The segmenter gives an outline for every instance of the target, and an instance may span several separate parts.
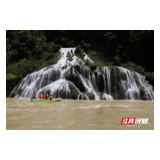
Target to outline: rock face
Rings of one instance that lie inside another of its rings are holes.
[[[86,94],[83,93],[79,95],[78,99],[81,100],[89,100],[89,99]]]
[[[59,59],[57,63],[49,67],[44,68],[38,71],[32,73],[26,76],[14,90],[10,95],[10,97],[23,98],[29,98],[33,96],[36,92],[38,97],[42,93],[52,94],[54,98],[60,97],[64,99],[74,99],[97,100],[101,99],[106,100],[121,99],[136,100],[154,100],[153,88],[145,79],[145,77],[137,73],[121,67],[91,67],[85,66],[85,63],[79,58],[74,55],[75,48],[65,48],[60,50],[61,54],[61,58]],[[71,52],[72,59],[68,60],[67,54]],[[89,59],[85,53],[85,59],[88,59],[91,63],[95,63]]]
[[[80,93],[80,92],[73,84],[69,83],[69,88],[71,92],[72,97],[73,99],[77,99]]]
[[[145,92],[145,88],[144,88],[141,86],[140,85],[139,90],[142,98],[143,97],[144,97]]]
[[[94,100],[95,99],[95,95],[92,93],[88,93],[90,92],[86,93],[85,93],[89,99],[90,100]]]
[[[81,100],[94,100],[95,99],[95,95],[92,93],[87,92],[85,93],[79,94],[79,95],[78,99]]]

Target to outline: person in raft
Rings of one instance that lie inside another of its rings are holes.
[[[46,93],[44,96],[44,99],[48,99],[46,97]]]
[[[37,99],[36,94],[34,94],[33,98],[36,99]]]
[[[42,99],[42,94],[40,94],[40,99]]]
[[[45,98],[48,99],[48,95],[47,93]]]
[[[45,95],[43,94],[42,98],[45,99]]]
[[[51,93],[49,99],[52,100],[52,96]]]

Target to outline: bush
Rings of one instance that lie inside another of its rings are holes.
[[[77,54],[78,54],[82,51],[81,50],[80,46],[77,46],[75,52]]]
[[[34,50],[36,54],[42,54],[43,50],[43,46],[39,44],[37,45],[36,45]]]
[[[37,64],[36,62],[25,58],[25,59],[20,60],[18,63],[10,64],[8,66],[6,70],[7,73],[9,74],[13,74],[17,76],[17,77],[21,77],[21,78],[25,76],[27,74],[33,71],[37,68]]]
[[[146,80],[150,82],[153,86],[154,88],[154,72],[149,73],[151,72],[145,72],[145,74],[144,75]]]
[[[58,60],[54,58],[52,59],[51,59],[45,64],[50,65],[51,65],[55,63],[55,62]]]
[[[108,33],[104,34],[104,37],[109,40],[113,40],[117,37],[116,36],[113,32],[106,32]]]
[[[83,60],[84,60],[84,56],[85,56],[83,52],[82,52],[80,47],[78,47],[80,46],[76,47],[75,54],[76,56]]]
[[[96,53],[98,52],[92,51],[90,50],[88,53],[88,55],[91,59],[91,60],[95,62],[90,65],[93,66],[107,66],[107,63],[103,61],[104,59],[105,58],[101,59],[101,53]],[[94,55],[95,55],[95,56],[94,57]]]
[[[75,46],[75,41],[73,40],[69,41],[68,42],[68,46],[73,47]]]
[[[107,62],[107,66],[113,66],[113,62]]]
[[[92,66],[94,64],[92,63],[87,59],[85,61],[84,59],[85,65],[90,66]]]
[[[58,44],[54,44],[54,53],[58,52],[60,49],[60,48],[64,48],[62,46]]]
[[[97,52],[93,51],[92,54],[94,56],[98,55],[97,54]]]
[[[47,51],[50,52],[54,52],[54,42],[51,42],[47,44]]]
[[[120,65],[121,59],[118,54],[114,57],[115,63],[116,65]]]
[[[145,70],[145,68],[140,65],[138,65],[130,61],[128,62],[120,65],[123,67],[129,69],[133,71],[135,71],[141,74],[144,74]]]
[[[115,33],[114,35],[111,36],[107,39],[112,40],[116,38],[116,37]]]
[[[84,43],[82,46],[83,50],[84,49],[87,53],[90,47],[90,44],[88,44]]]
[[[15,86],[19,83],[20,79],[20,78],[13,74],[6,74],[6,96],[8,97],[11,92]]]
[[[44,59],[47,61],[51,59],[53,57],[53,53],[46,53],[46,55]]]
[[[68,52],[66,57],[68,57],[68,60],[71,61],[73,60],[72,57],[71,53],[69,52]]]
[[[18,77],[16,75],[12,74],[6,74],[6,80],[9,81],[7,80],[17,79]]]
[[[6,73],[9,74],[16,74],[16,67],[17,69],[16,64],[8,64],[8,66],[6,68]]]

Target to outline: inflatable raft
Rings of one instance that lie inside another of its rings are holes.
[[[46,102],[52,102],[61,101],[63,99],[61,98],[57,98],[55,99],[51,99],[53,100],[47,99],[31,99],[31,101],[35,101]]]

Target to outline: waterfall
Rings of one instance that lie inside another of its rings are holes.
[[[133,71],[131,71],[122,67],[117,67],[113,66],[109,67],[98,67],[94,68],[86,66],[83,60],[87,60],[86,59],[92,63],[95,63],[88,56],[85,52],[84,55],[84,59],[81,59],[74,54],[76,48],[61,48],[60,51],[60,55],[57,64],[52,65],[48,67],[43,68],[28,75],[15,87],[14,92],[11,92],[10,97],[21,98],[30,98],[36,93],[39,98],[39,95],[44,93],[51,94],[55,98],[60,97],[64,99],[72,99],[101,100],[99,99],[108,100],[118,99],[135,100],[154,100],[154,96],[153,87],[149,83],[149,82],[145,80],[145,77]],[[72,59],[68,59],[67,53],[71,55]]]

